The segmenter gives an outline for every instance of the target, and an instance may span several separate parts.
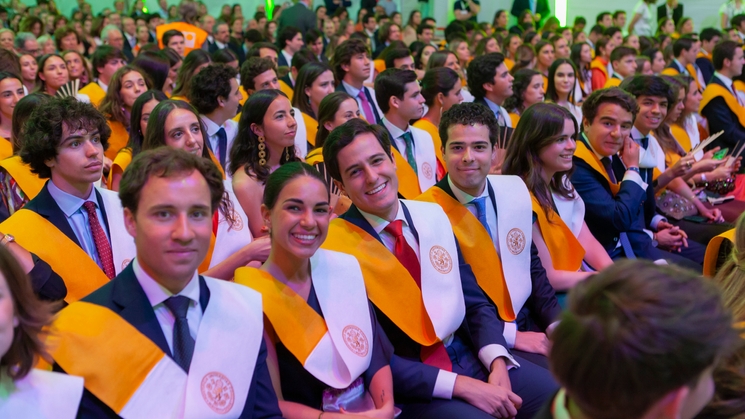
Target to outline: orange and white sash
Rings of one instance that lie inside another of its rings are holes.
[[[589,149],[587,145],[582,141],[576,141],[576,148],[574,156],[578,157],[603,176],[608,184],[612,194],[615,196],[620,189],[620,184],[612,183],[603,165],[593,151]]]
[[[31,200],[42,190],[47,180],[40,178],[35,174],[31,172],[30,166],[24,163],[20,157],[21,156],[16,155],[0,161],[0,167],[4,168],[14,179],[25,195],[27,199]]]
[[[343,389],[348,387],[369,368],[374,344],[372,325],[363,275],[357,260],[351,255],[320,248],[311,259],[311,270],[315,291],[324,317],[314,311],[303,298],[268,273],[254,268],[241,268],[236,271],[235,282],[251,287],[261,293],[264,301],[264,313],[271,323],[279,339],[313,376],[332,388]],[[283,378],[291,381],[292,376]]]
[[[136,255],[136,248],[134,240],[126,230],[124,220],[124,213],[120,198],[117,192],[98,188],[99,193],[100,192],[108,220],[110,239],[112,249],[114,266],[117,276],[125,268]]]
[[[306,125],[305,120],[302,116],[301,111],[297,108],[293,107],[294,113],[294,118],[296,122],[296,133],[294,141],[296,150],[296,154],[298,158],[304,159],[308,152],[308,140]]]
[[[123,418],[238,418],[243,410],[259,353],[263,332],[263,324],[261,296],[253,290],[223,281],[205,277],[205,281],[210,291],[210,301],[203,315],[196,340],[194,352],[188,375],[150,340],[131,325],[108,308],[85,302],[76,302],[63,309],[51,327],[50,352],[55,361],[69,374],[83,377],[88,390]]]
[[[722,97],[729,108],[736,115],[741,126],[745,127],[745,107],[740,105],[736,96],[726,88],[716,83],[712,82],[705,88],[699,107],[699,113],[702,113],[703,109],[708,105],[711,100],[717,97]]]
[[[83,379],[75,376],[37,369],[33,369],[24,377],[18,380],[13,380],[8,376],[6,371],[0,371],[0,417],[5,418],[46,419],[50,418],[61,419],[72,419],[76,418],[83,392]]]
[[[401,202],[409,209],[412,220],[417,220],[422,225],[418,228],[421,275],[421,291],[409,273],[383,244],[360,228],[340,218],[334,219],[331,223],[328,236],[322,247],[356,256],[360,264],[370,300],[408,336],[421,345],[430,346],[448,337],[458,329],[465,316],[465,304],[460,276],[457,248],[454,235],[447,217],[437,204],[406,200]]]
[[[217,232],[209,266],[210,269],[222,262],[245,246],[252,242],[253,238],[248,225],[248,217],[235,196],[231,180],[222,180],[232,205],[233,211],[232,215],[235,220],[235,225],[231,226],[222,213],[219,213],[219,218]]]
[[[570,225],[566,223],[564,219],[573,219],[584,216],[584,206],[581,198],[569,200],[554,194],[554,201],[559,213],[552,211],[548,214],[545,213],[536,198],[531,194],[533,209],[537,216],[537,221],[542,237],[551,257],[551,262],[554,269],[568,271],[577,271],[581,269],[585,251],[577,239],[579,231],[575,232]],[[579,218],[578,222],[572,224],[577,224],[583,218]]]
[[[436,184],[437,162],[437,157],[432,137],[425,130],[411,126],[410,128],[414,142],[415,152],[415,157],[417,164],[417,175],[420,191],[425,191]]]

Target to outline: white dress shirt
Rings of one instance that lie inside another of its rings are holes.
[[[173,332],[175,320],[175,315],[165,306],[164,301],[174,295],[144,271],[137,258],[135,258],[132,265],[136,277],[149,301],[154,311],[157,320],[160,325],[169,348],[173,354]],[[198,275],[195,270],[193,277],[185,287],[177,295],[187,297],[190,301],[186,316],[191,337],[196,341],[200,323],[203,315],[201,305],[199,304],[200,294]]]
[[[220,127],[214,122],[204,115],[200,115],[200,117],[204,123],[210,148],[217,159],[219,160],[219,142],[217,134]],[[225,168],[229,167],[230,155],[230,151],[238,129],[238,123],[228,118],[222,126],[225,129],[227,141],[227,145],[225,161]]]
[[[410,125],[407,126],[406,130],[402,130],[383,117],[382,120],[384,126],[389,132],[391,136],[391,140],[394,142],[396,147],[402,156],[406,159],[407,153],[407,146],[405,140],[401,137],[407,132],[411,133],[412,137],[412,148],[413,146],[412,154],[416,156],[415,150],[416,150]]]
[[[285,58],[287,62],[288,67],[291,67],[292,64],[291,64],[293,56],[294,55],[289,54],[285,49],[282,49],[280,52]]]

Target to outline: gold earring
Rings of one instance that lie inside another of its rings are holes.
[[[261,166],[265,166],[267,164],[266,157],[266,150],[265,139],[263,136],[259,136],[258,139],[259,142],[258,147],[259,153],[258,151],[259,163]]]
[[[290,149],[291,148],[287,147],[284,149],[285,157],[285,162],[289,162],[290,160]]]

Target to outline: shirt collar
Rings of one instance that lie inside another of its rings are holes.
[[[650,134],[644,135],[634,126],[633,126],[630,133],[631,137],[636,141],[637,141],[645,137],[650,137]]]
[[[384,117],[383,116],[382,121],[384,125],[388,130],[392,137],[392,138],[397,139],[404,135],[406,132],[410,132],[411,131],[410,126],[407,126],[406,130],[402,130],[393,124]]]
[[[368,222],[373,228],[378,235],[390,224],[390,221],[384,219],[372,214],[365,212],[358,208],[358,209],[361,214]],[[404,225],[408,224],[405,216],[403,210],[401,203],[399,199],[398,206],[398,210],[394,220],[402,220]]]
[[[500,106],[486,98],[485,96],[484,99],[484,100],[488,107],[496,114],[501,112],[500,110],[501,106]]]
[[[619,78],[617,79],[624,80],[624,77],[618,73],[614,71],[613,72],[612,77]]]
[[[687,72],[687,68],[683,65],[682,64],[677,58],[673,58],[673,60],[676,64],[676,65],[680,70],[681,68],[683,72]]]
[[[725,76],[718,72],[715,72],[714,75],[718,77],[725,85],[730,90],[733,83],[733,81],[732,79]]]
[[[343,80],[342,79],[342,84],[345,89],[350,95],[356,99],[359,95],[359,94],[362,89],[359,89],[349,84]]]
[[[158,283],[156,280],[146,273],[139,263],[138,258],[135,258],[133,264],[133,270],[137,279],[146,295],[152,307],[156,306],[163,303],[167,299],[174,295],[167,289]],[[196,270],[192,278],[178,295],[184,296],[195,302],[199,302],[200,294],[198,276]]]
[[[489,197],[488,188],[485,183],[483,190],[479,196],[473,196],[463,191],[454,184],[450,176],[448,176],[447,179],[450,187],[456,199],[463,205],[470,204],[474,199],[484,197]]]
[[[95,195],[95,188],[91,187],[90,195],[85,199],[81,199],[68,193],[63,191],[55,185],[51,179],[48,183],[48,191],[59,207],[68,218],[80,209],[84,202],[91,201],[98,207],[98,202]]]
[[[216,135],[217,132],[221,126],[218,125],[213,121],[205,115],[200,115],[201,119],[203,122],[208,135],[209,137]]]
[[[99,79],[98,78],[97,82],[99,85],[104,91],[105,92],[107,92],[108,88],[108,85],[104,83]]]
[[[582,137],[586,140],[586,143],[591,152],[595,154],[596,157],[600,160],[607,157],[612,159],[612,156],[604,156],[595,151],[589,139],[586,134],[587,133],[581,132]]]
[[[280,52],[285,58],[287,60],[288,66],[291,66],[291,61],[293,57],[294,56],[290,54],[284,49],[283,48]]]

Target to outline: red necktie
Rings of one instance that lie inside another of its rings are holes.
[[[107,277],[112,280],[116,275],[113,260],[113,255],[111,246],[101,225],[97,216],[95,202],[87,201],[82,205],[88,214],[89,223],[98,255],[102,265],[103,270]]]
[[[415,281],[418,287],[421,289],[421,267],[419,261],[415,252],[409,245],[403,235],[402,228],[403,224],[402,220],[394,220],[385,227],[384,231],[392,235],[395,239],[394,249],[393,253],[398,260],[407,270]],[[446,349],[442,342],[438,342],[433,345],[428,347],[422,346],[420,355],[423,363],[452,372],[452,364]]]

